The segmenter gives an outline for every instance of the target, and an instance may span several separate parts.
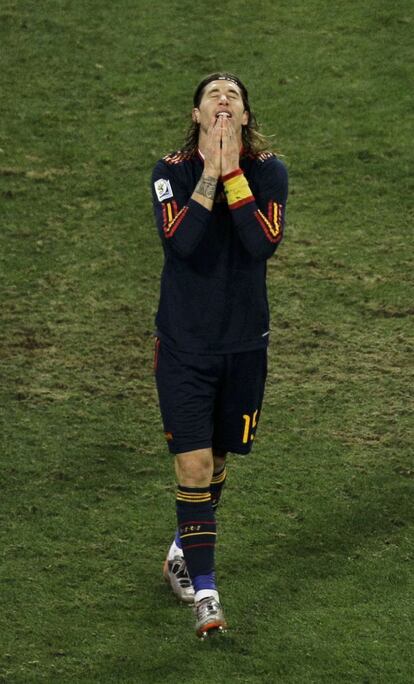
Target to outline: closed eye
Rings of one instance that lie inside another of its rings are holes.
[[[226,93],[226,96],[234,100],[241,99],[241,96],[239,92],[233,89],[229,89]],[[210,99],[214,99],[221,96],[221,91],[215,88],[210,91],[207,95]]]

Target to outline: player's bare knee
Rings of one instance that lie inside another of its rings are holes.
[[[176,455],[175,464],[176,473],[178,482],[183,486],[194,487],[205,487],[209,486],[213,472],[213,455],[211,449],[201,449],[193,451],[179,454]]]

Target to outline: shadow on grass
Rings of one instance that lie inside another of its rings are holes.
[[[397,483],[395,475],[391,481],[384,478],[370,478],[361,488],[355,487],[352,492],[342,493],[335,497],[310,503],[311,507],[305,512],[298,531],[289,538],[277,543],[278,547],[290,556],[303,557],[322,557],[333,553],[339,561],[342,556],[353,556],[358,553],[367,553],[372,546],[377,544],[386,545],[390,543],[395,535],[399,535],[401,529],[414,522],[414,510],[412,506],[413,487],[411,482],[401,480]]]

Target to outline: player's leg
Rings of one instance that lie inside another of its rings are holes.
[[[207,464],[204,462],[202,450],[176,456],[176,467],[177,483],[187,483],[187,486],[195,486],[195,482],[201,482],[204,487],[209,477],[209,489],[211,496],[211,504],[215,513],[218,506],[226,477],[226,452],[213,450],[213,472],[210,478],[211,462],[211,450],[205,450],[208,454]],[[194,602],[194,590],[184,557],[183,547],[179,525],[177,527],[174,539],[170,546],[164,566],[164,577],[171,585],[174,592],[180,600],[189,603]],[[202,470],[208,463],[208,472]],[[195,464],[193,459],[195,456]]]
[[[213,453],[211,448],[205,448],[176,454],[175,463],[175,471],[178,482],[187,487],[209,487],[213,473],[214,467],[214,460]]]
[[[180,524],[186,525],[186,513],[191,511],[193,505],[187,506],[186,503],[190,504],[192,499],[206,499],[205,495],[200,498],[199,494],[208,491],[213,469],[213,461],[211,449],[203,449],[176,455],[175,466],[177,485],[177,492],[176,503],[178,524],[175,537],[169,549],[164,566],[164,576],[179,599],[187,603],[192,603],[194,599],[194,590],[188,569],[183,547],[186,543],[187,536],[181,541]]]
[[[223,631],[226,627],[224,615],[220,605],[215,576],[215,559],[216,523],[210,488],[214,467],[213,449],[202,449],[176,455],[175,464],[177,483],[177,520],[182,548],[187,569],[195,592],[196,632],[199,637],[204,637],[213,630]]]
[[[177,482],[177,493],[176,500],[177,522],[181,544],[188,571],[191,578],[197,599],[205,596],[207,592],[216,591],[214,571],[214,557],[216,534],[216,522],[211,500],[210,486],[213,470],[213,459],[211,448],[177,454],[175,460],[175,467]]]
[[[213,448],[213,471],[210,483],[210,490],[213,509],[216,511],[220,501],[221,495],[227,476],[226,461],[227,453],[222,450],[217,450]],[[170,555],[172,559],[178,554],[179,556],[182,549],[182,545],[178,528],[177,528],[174,540],[170,548]],[[180,481],[178,475],[176,480]],[[196,454],[200,452],[192,452]],[[189,594],[186,591],[186,596]]]
[[[184,354],[172,348],[162,340],[157,340],[154,366],[160,407],[168,448],[172,455],[194,451],[198,448],[209,449],[211,444],[211,427],[206,419],[209,412],[209,406],[214,400],[214,387],[198,387],[198,378],[193,376],[199,360],[189,354]],[[178,528],[174,539],[169,548],[163,568],[164,578],[170,585],[177,598],[186,603],[194,603],[194,591],[186,566]]]
[[[214,467],[215,473],[220,472],[225,473],[225,457],[227,451],[244,454],[249,453],[255,436],[263,398],[265,382],[267,371],[267,354],[265,349],[252,352],[226,355],[225,368],[222,378],[220,393],[216,396],[213,439]]]
[[[214,468],[214,462],[211,448],[215,394],[221,370],[222,359],[206,356],[197,356],[178,352],[161,343],[157,347],[156,377],[161,411],[168,445],[171,453],[176,454],[178,528],[176,537],[169,550],[164,567],[164,575],[178,597],[185,602],[193,602],[195,592],[198,604],[206,598],[217,600],[214,571],[215,517],[211,502],[210,486]],[[204,622],[205,614],[203,610],[203,620],[196,623]],[[214,613],[210,606],[208,613]],[[194,589],[190,580],[194,580]]]

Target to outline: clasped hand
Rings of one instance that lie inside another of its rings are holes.
[[[239,167],[240,143],[238,135],[237,135],[230,117],[220,116],[213,120],[208,129],[206,143],[204,150],[205,162],[205,172],[216,177],[224,176],[233,171]]]

